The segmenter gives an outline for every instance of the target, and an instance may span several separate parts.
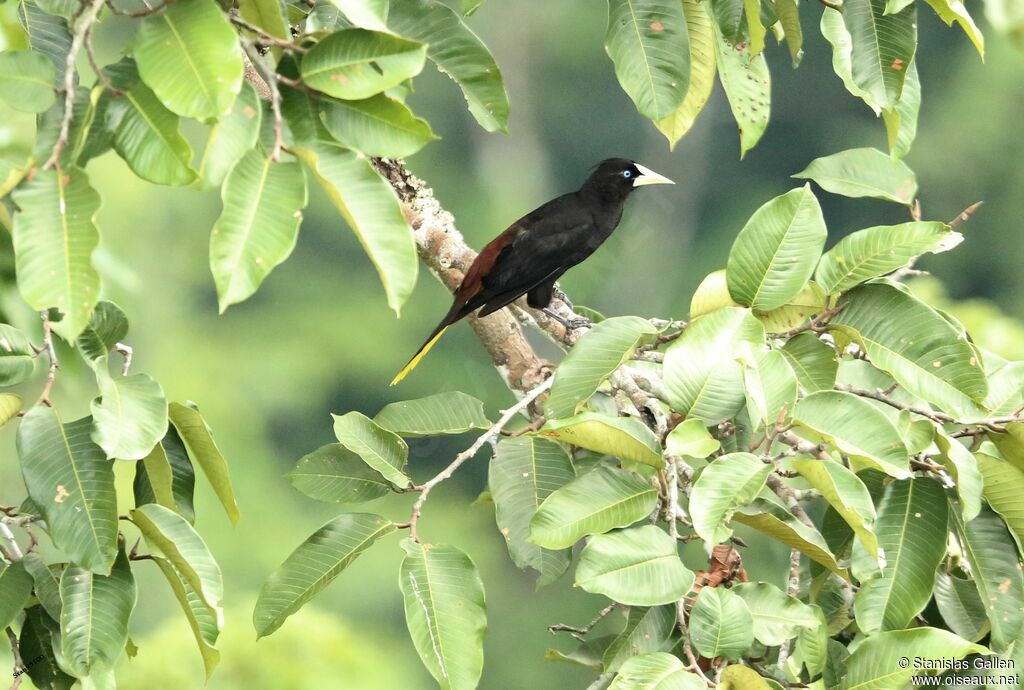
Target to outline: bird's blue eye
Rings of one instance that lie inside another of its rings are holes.
[[[622,174],[624,178],[631,178],[633,174],[631,170],[624,170]]]

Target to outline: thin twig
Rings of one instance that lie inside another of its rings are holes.
[[[275,162],[279,161],[283,145],[283,117],[281,111],[281,96],[278,81],[278,76],[274,70],[268,67],[251,41],[241,41],[242,46],[250,61],[263,78],[269,89],[271,96],[270,100],[273,117],[274,144],[271,152],[270,159]]]
[[[543,394],[551,388],[554,382],[554,377],[550,377],[526,394],[514,405],[506,410],[495,424],[477,438],[471,446],[457,455],[451,463],[435,476],[423,484],[412,488],[420,494],[412,507],[409,521],[398,526],[409,528],[409,535],[412,540],[419,542],[417,526],[424,505],[431,490],[439,484],[447,479],[465,463],[469,460],[485,445],[494,441],[504,427],[517,415]]]
[[[23,554],[13,532],[5,522],[0,522],[0,551],[2,551],[5,559],[11,562],[16,562],[22,560]]]
[[[18,690],[24,677],[27,668],[21,655],[19,643],[17,637],[12,628],[8,626],[5,630],[7,636],[10,644],[14,661],[14,680],[10,688],[12,690]]]
[[[903,267],[887,275],[890,279],[898,281],[908,277],[929,275],[928,271],[923,271],[915,268],[915,264],[920,257],[920,254],[911,258],[909,262]],[[969,206],[958,214],[956,217],[946,224],[953,230],[971,217],[982,204],[984,202],[980,201]],[[919,201],[915,201],[915,205],[911,207],[911,214],[914,220],[918,221],[921,217]]]
[[[1019,410],[1008,416],[992,417],[974,421],[960,421],[945,413],[918,407],[903,403],[888,396],[884,391],[866,389],[844,384],[836,384],[835,389],[878,401],[899,410],[904,410],[925,417],[938,424],[953,424],[961,426],[979,426],[991,431],[999,432],[1006,431],[1002,425],[1022,421]]]
[[[572,626],[565,624],[554,624],[547,627],[548,631],[553,634],[560,632],[565,632],[570,633],[577,641],[584,642],[583,637],[589,633],[596,625],[614,610],[617,608],[618,604],[613,602],[601,610],[587,625],[580,627]]]
[[[45,404],[52,407],[50,396],[54,385],[59,364],[58,359],[54,345],[51,323],[49,319],[48,311],[44,310],[40,312],[43,331],[43,347],[42,351],[45,352],[49,360],[49,366],[46,382],[38,400],[37,404]]]
[[[281,39],[267,32],[258,26],[246,21],[234,13],[229,13],[229,20],[235,25],[259,36],[259,42],[279,47],[301,53],[305,53],[309,51],[295,42]]]
[[[116,6],[112,0],[106,0],[107,5],[115,15],[133,18],[140,18],[154,14],[162,10],[174,0],[168,0],[156,6],[134,11],[124,10]]]
[[[807,332],[821,333],[825,332],[831,319],[844,310],[847,305],[844,303],[833,307],[824,309],[818,314],[812,317],[808,323],[794,328],[782,333],[771,333],[770,337],[783,339],[790,338],[800,333]]]
[[[799,592],[801,556],[801,552],[797,549],[791,549],[790,566],[787,593],[790,597],[796,598]],[[788,639],[781,644],[778,655],[777,668],[781,674],[785,674],[785,668],[790,652],[792,640]]]

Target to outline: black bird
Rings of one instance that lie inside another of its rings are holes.
[[[390,384],[396,385],[415,367],[448,327],[478,309],[480,317],[489,315],[525,294],[530,307],[544,309],[551,303],[555,283],[568,269],[585,260],[609,237],[619,224],[627,197],[638,187],[657,184],[674,184],[671,180],[629,159],[616,158],[602,161],[578,191],[566,194],[548,202],[517,221],[483,248],[468,270],[454,297],[452,307],[427,340]]]

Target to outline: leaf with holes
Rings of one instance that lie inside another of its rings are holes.
[[[734,42],[724,37],[715,26],[715,42],[719,79],[725,92],[739,129],[741,158],[758,143],[768,125],[770,113],[770,73],[764,54],[755,55],[751,53],[748,43],[744,41]]]
[[[401,545],[406,554],[400,569],[400,586],[404,600],[407,627],[421,660],[443,689],[470,690],[477,687],[483,666],[483,644],[487,621],[483,584],[472,560],[458,548],[442,545],[425,546],[406,538]]]

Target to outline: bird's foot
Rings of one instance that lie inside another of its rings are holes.
[[[581,317],[576,317],[569,319],[564,318],[548,308],[541,309],[545,314],[559,323],[568,331],[572,331],[583,328],[592,328],[592,322],[588,319]]]

